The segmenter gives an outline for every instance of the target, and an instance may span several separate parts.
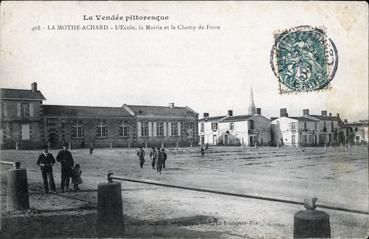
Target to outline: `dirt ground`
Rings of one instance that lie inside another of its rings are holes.
[[[88,149],[80,149],[72,150],[75,161],[81,165],[83,182],[81,191],[53,194],[43,194],[41,175],[36,163],[40,151],[25,151],[5,150],[1,152],[1,160],[21,162],[22,167],[27,169],[31,209],[27,212],[7,212],[5,207],[6,193],[6,175],[9,167],[2,165],[0,170],[1,182],[1,238],[91,237],[96,237],[96,214],[97,184],[107,182],[106,176],[109,171],[117,175],[135,179],[148,180],[177,185],[298,201],[317,196],[318,204],[359,210],[368,211],[368,148],[364,146],[355,146],[347,150],[343,148],[270,148],[211,147],[202,159],[198,148],[167,149],[168,154],[167,167],[160,176],[152,169],[150,160],[147,156],[144,168],[140,169],[135,149],[95,149],[93,157],[89,155]],[[128,182],[122,182],[122,190],[125,237],[130,238],[291,238],[293,234],[293,214],[304,209],[303,206],[182,190]],[[366,238],[369,234],[369,216],[320,208],[330,215],[332,238]],[[54,175],[57,186],[60,186],[60,165],[54,165]],[[55,157],[58,150],[51,150]]]

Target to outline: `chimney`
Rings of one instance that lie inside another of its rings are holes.
[[[325,110],[323,111],[321,111],[321,116],[327,116],[327,111]]]
[[[309,113],[309,109],[303,109],[303,115],[306,116],[307,115],[308,117]]]
[[[340,116],[338,112],[337,114],[337,118],[340,118]]]
[[[281,108],[280,111],[280,117],[288,117],[287,109],[285,108]]]
[[[31,84],[31,89],[33,93],[36,93],[37,91],[37,84],[38,83],[34,82]]]
[[[210,117],[209,116],[209,113],[203,113],[203,117],[206,118]]]
[[[332,117],[332,115],[333,114],[329,113],[329,117]]]
[[[261,114],[261,108],[256,108],[256,114],[262,115]]]
[[[233,116],[233,110],[228,110],[228,116]]]
[[[169,107],[172,108],[174,108],[174,103],[169,103]]]
[[[347,122],[347,119],[344,119],[344,123],[347,124],[348,120]]]

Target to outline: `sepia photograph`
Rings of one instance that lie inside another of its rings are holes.
[[[362,1],[120,1],[1,1],[0,9],[0,238],[8,239],[35,238],[309,238],[369,238],[368,118],[368,29],[369,25],[368,4]]]

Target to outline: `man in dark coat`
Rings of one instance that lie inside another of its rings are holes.
[[[142,148],[142,147],[141,145],[138,151],[137,150],[137,155],[140,161],[140,166],[142,169],[145,161],[144,157],[145,159],[145,152]]]
[[[37,163],[41,170],[44,187],[45,193],[49,193],[49,183],[51,190],[55,193],[56,193],[56,189],[53,176],[52,167],[55,163],[55,161],[54,156],[50,153],[48,153],[48,146],[44,144],[43,149],[43,153],[39,155]]]
[[[71,152],[67,150],[67,144],[64,144],[63,147],[64,148],[60,151],[59,152],[56,158],[57,161],[61,163],[61,188],[63,193],[64,191],[65,188],[68,191],[70,191],[69,186],[70,179],[74,164],[74,161]]]
[[[161,174],[162,169],[162,165],[163,155],[159,147],[157,149],[156,164],[157,173],[160,173]]]
[[[154,147],[152,147],[152,151],[150,153],[150,157],[152,160],[152,168],[155,169],[155,165],[156,161],[157,153]]]
[[[164,147],[162,150],[162,168],[165,169],[165,163],[167,159],[167,152],[166,154]]]

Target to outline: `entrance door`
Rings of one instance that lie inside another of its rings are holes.
[[[204,136],[202,134],[200,137],[200,144],[203,145],[204,145]]]
[[[213,144],[216,145],[217,143],[217,136],[215,135],[213,135]]]
[[[228,145],[229,144],[228,140],[229,142],[229,137],[226,133],[225,138],[225,145]]]
[[[30,140],[30,125],[28,124],[22,124],[21,126],[22,140]]]
[[[292,140],[291,138],[292,146],[294,146],[296,145],[296,136],[294,135],[292,135]]]
[[[252,147],[254,146],[254,136],[250,136],[250,142],[249,140],[250,144],[249,142],[251,148]]]

